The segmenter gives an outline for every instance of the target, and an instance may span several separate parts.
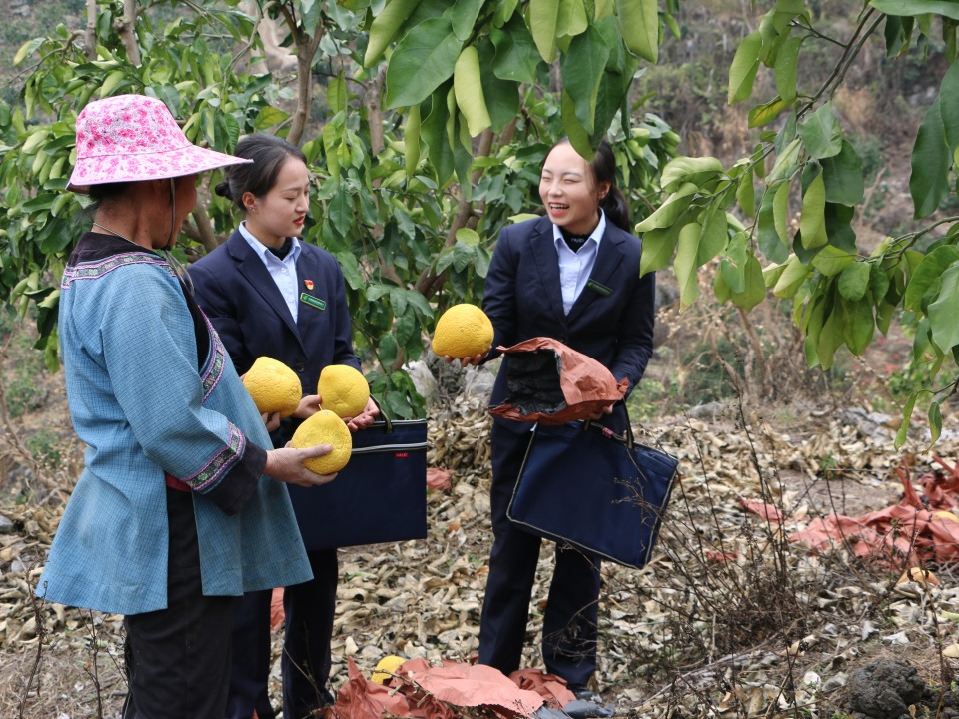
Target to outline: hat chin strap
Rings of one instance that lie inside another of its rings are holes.
[[[163,249],[169,250],[173,247],[176,237],[176,219],[175,178],[170,177],[169,180],[171,207],[171,223],[170,234],[167,243]]]

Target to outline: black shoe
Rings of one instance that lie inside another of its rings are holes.
[[[615,715],[612,704],[604,705],[600,695],[586,688],[580,689],[572,689],[575,699],[564,706],[563,711],[574,719],[586,719],[593,718],[606,719]]]

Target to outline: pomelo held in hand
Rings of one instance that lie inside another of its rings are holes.
[[[297,448],[307,448],[322,444],[332,445],[332,451],[326,455],[306,460],[303,465],[314,473],[323,475],[338,472],[347,464],[351,456],[352,446],[352,436],[346,424],[337,414],[330,410],[322,409],[302,422],[293,435],[290,444]]]
[[[341,418],[352,418],[363,412],[367,405],[370,395],[369,384],[361,372],[351,366],[343,364],[332,364],[323,368],[319,378],[317,391],[320,396],[322,408],[335,412]]]
[[[493,328],[489,319],[478,306],[470,304],[460,304],[449,308],[440,318],[435,328],[432,345],[433,350],[438,356],[464,359],[484,354],[490,349],[493,339]]]
[[[278,412],[283,417],[291,415],[297,408],[302,397],[302,386],[298,375],[281,361],[268,357],[259,357],[253,364],[243,377],[243,383],[261,413],[271,413]]]

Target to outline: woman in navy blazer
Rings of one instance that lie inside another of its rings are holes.
[[[555,338],[575,350],[601,361],[617,379],[628,378],[630,391],[641,378],[651,354],[654,318],[654,275],[639,276],[641,241],[628,232],[629,217],[625,199],[615,184],[615,159],[606,141],[589,163],[564,140],[552,148],[542,167],[539,191],[547,216],[506,227],[499,236],[486,279],[483,307],[494,327],[494,346],[509,346],[539,335]],[[519,668],[528,616],[528,608],[541,540],[509,522],[506,511],[529,439],[530,424],[494,418],[491,437],[492,455],[491,516],[494,537],[480,626],[478,662],[496,667],[507,674]],[[600,586],[600,560],[562,543],[556,546],[555,563],[544,619],[542,649],[546,670],[563,678],[579,699],[588,700],[595,716],[607,711],[587,687],[596,667],[597,609]],[[624,407],[612,405],[596,416],[621,431],[626,421]],[[492,389],[491,406],[502,402],[506,394],[505,375],[502,366]]]
[[[303,153],[283,140],[268,135],[255,135],[241,139],[235,155],[253,160],[253,164],[238,165],[215,190],[236,202],[246,219],[225,243],[190,267],[197,300],[217,330],[239,373],[245,373],[260,355],[280,359],[297,372],[306,393],[293,416],[280,421],[278,417],[267,417],[274,446],[284,447],[301,421],[317,411],[321,397],[315,394],[320,371],[328,364],[346,364],[361,368],[352,348],[352,334],[343,275],[335,259],[326,251],[298,240],[309,208],[309,177]],[[327,685],[331,663],[330,650],[338,573],[336,549],[308,551],[314,580],[284,590],[286,629],[282,659],[284,718],[302,719],[332,701]],[[246,594],[235,616],[233,661],[228,718],[249,719],[255,710],[260,719],[275,717],[267,691],[270,663],[270,591]],[[348,423],[353,431],[371,423],[377,411],[372,401],[365,412]]]

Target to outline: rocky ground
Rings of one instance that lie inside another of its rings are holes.
[[[768,418],[732,403],[719,403],[681,415],[662,417],[639,428],[645,439],[679,455],[681,472],[655,559],[641,571],[605,564],[597,688],[616,705],[617,714],[638,717],[765,717],[785,716],[842,717],[959,716],[951,679],[959,651],[959,585],[949,567],[932,567],[938,582],[896,582],[906,565],[855,559],[841,545],[818,555],[788,541],[788,532],[832,511],[854,514],[896,503],[902,491],[893,471],[904,458],[892,451],[893,419],[853,407],[827,412],[797,405]],[[345,682],[347,657],[370,670],[383,655],[468,660],[475,655],[488,547],[488,427],[479,378],[467,393],[438,403],[432,415],[430,463],[451,471],[450,489],[430,491],[428,540],[342,550],[333,685]],[[70,442],[57,375],[49,377],[45,427],[57,416],[67,429],[55,463],[38,463],[16,434],[31,420],[4,418],[6,455],[0,525],[0,715],[62,719],[117,716],[124,692],[121,619],[31,601],[31,592],[79,458]],[[532,605],[526,665],[540,667],[537,644],[553,547],[544,545]],[[783,528],[743,509],[745,499],[774,504],[788,518]],[[915,478],[932,467],[918,432],[909,457]],[[948,436],[935,448],[944,458],[959,458],[959,440]],[[278,689],[278,661],[274,669],[274,689]]]

